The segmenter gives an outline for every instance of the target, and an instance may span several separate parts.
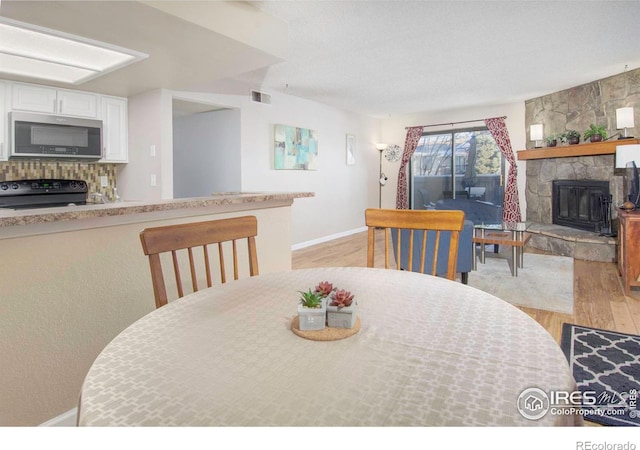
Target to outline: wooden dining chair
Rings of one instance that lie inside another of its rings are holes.
[[[445,233],[449,235],[446,278],[455,280],[459,240],[460,233],[464,226],[464,212],[457,210],[408,210],[386,209],[366,209],[365,214],[365,220],[368,230],[367,267],[374,267],[375,253],[375,229],[383,229],[384,235],[385,269],[391,268],[390,255],[395,250],[396,269],[401,269],[400,263],[403,259],[401,250],[408,247],[402,244],[402,237],[406,237],[407,233],[401,233],[401,230],[409,230],[408,235],[409,242],[408,251],[408,266],[406,270],[413,271],[414,242],[419,246],[420,256],[420,272],[424,273],[425,263],[431,262],[431,275],[436,275],[437,264],[441,239]],[[397,236],[395,249],[391,245],[391,234],[392,230],[396,230]],[[433,245],[428,245],[427,240],[434,238]],[[428,253],[428,247],[434,250]]]
[[[212,287],[213,281],[208,245],[217,244],[217,248],[221,283],[227,282],[223,244],[230,241],[233,260],[234,281],[239,278],[237,241],[247,239],[250,277],[259,274],[255,238],[257,234],[257,220],[254,215],[241,217],[147,228],[140,233],[140,237],[144,254],[148,256],[155,299],[156,308],[166,305],[168,301],[167,290],[164,279],[161,261],[161,254],[170,252],[172,259],[178,298],[183,297],[184,293],[178,255],[187,253],[193,292],[199,291],[196,269],[197,265],[194,249],[202,248],[203,259],[206,276],[207,287]]]

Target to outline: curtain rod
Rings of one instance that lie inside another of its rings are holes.
[[[463,121],[453,122],[449,122],[437,124],[423,125],[420,126],[424,128],[436,126],[450,125],[466,123],[474,122],[483,121],[487,120],[488,118],[486,119],[480,119]],[[505,119],[508,117],[506,116],[500,116],[502,117],[495,117]],[[416,127],[405,127],[405,129],[414,128]]]

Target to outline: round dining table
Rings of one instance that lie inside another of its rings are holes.
[[[524,390],[535,388],[538,392],[573,391],[577,388],[563,352],[548,332],[525,313],[501,299],[461,283],[413,272],[371,268],[344,267],[294,270],[249,277],[187,295],[144,316],[120,333],[98,356],[86,376],[81,391],[78,416],[79,426],[522,426],[581,425],[580,415],[550,414],[534,419],[522,414],[518,405]],[[324,280],[353,293],[357,308],[360,329],[349,337],[326,341],[311,340],[292,331],[301,292],[311,289]]]

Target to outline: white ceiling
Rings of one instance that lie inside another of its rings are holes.
[[[289,23],[290,51],[287,61],[241,76],[243,80],[262,85],[265,90],[284,92],[312,99],[344,109],[380,116],[454,109],[472,106],[522,101],[621,73],[626,69],[640,68],[640,1],[409,1],[273,1],[252,3]]]
[[[101,2],[83,1],[19,2],[3,0],[0,6],[0,15],[49,27],[149,53],[151,57],[147,60],[75,88],[126,96],[160,87],[179,90],[209,90],[213,92],[249,95],[249,87],[271,93],[281,92],[313,100],[343,109],[381,117],[416,112],[428,112],[521,101],[554,92],[640,67],[640,1],[407,1],[347,1],[311,0],[249,2],[256,7],[289,23],[289,48],[284,63],[279,56],[245,45],[188,21],[138,2]],[[207,13],[207,2],[200,2],[203,18]],[[248,22],[239,21],[235,27],[246,27]]]

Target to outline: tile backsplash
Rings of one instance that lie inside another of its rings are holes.
[[[87,182],[89,192],[99,192],[104,194],[112,201],[114,200],[113,195],[113,188],[116,187],[116,164],[70,162],[29,160],[15,160],[17,161],[0,162],[0,181],[9,181],[27,179],[45,179],[49,178],[72,179],[83,180]],[[108,180],[108,187],[101,188],[100,178],[105,175]]]

